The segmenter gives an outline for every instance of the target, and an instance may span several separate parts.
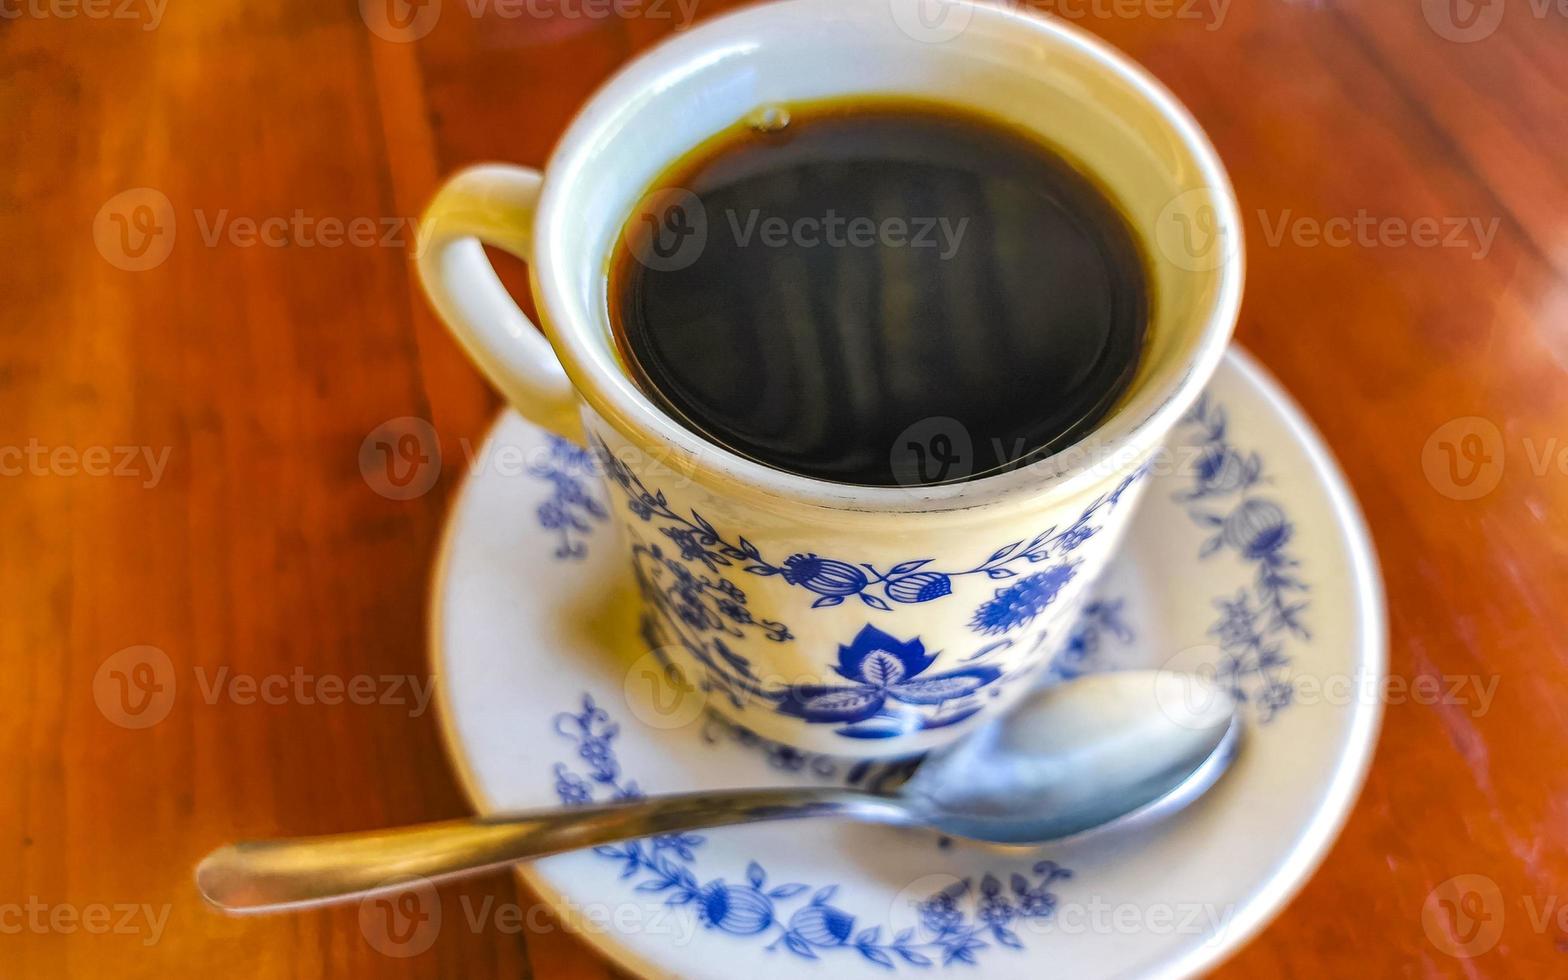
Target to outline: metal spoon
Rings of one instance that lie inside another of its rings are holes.
[[[1097,674],[1033,693],[997,722],[926,758],[906,783],[886,793],[822,787],[706,791],[607,804],[538,810],[360,833],[233,844],[210,853],[195,870],[198,888],[209,902],[230,912],[260,912],[324,904],[406,886],[409,876],[438,879],[469,875],[527,859],[650,835],[764,821],[829,816],[889,824],[926,826],[953,836],[1000,844],[1037,844],[1160,819],[1190,803],[1214,784],[1235,756],[1242,725],[1226,692],[1192,675],[1150,671]]]

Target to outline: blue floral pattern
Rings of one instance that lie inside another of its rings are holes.
[[[762,701],[773,710],[812,723],[839,725],[835,734],[855,739],[885,739],[912,732],[944,728],[968,719],[981,709],[976,697],[980,689],[1005,678],[1001,668],[984,663],[1014,645],[1011,640],[995,641],[963,659],[964,667],[927,675],[936,658],[917,637],[904,641],[867,624],[848,645],[841,645],[833,672],[850,683],[844,685],[806,684],[766,687],[747,659],[734,651],[721,635],[705,635],[693,629],[701,607],[684,606],[656,586],[644,591],[660,615],[643,618],[641,633],[650,650],[660,654],[674,643],[691,655],[703,673],[697,682],[701,690],[723,694],[737,711]],[[697,623],[718,632],[740,629],[740,625],[714,617]],[[763,625],[766,635],[783,643],[794,638],[788,632]],[[685,609],[682,622],[671,622],[670,608]],[[1028,669],[1015,672],[1004,679],[1018,682],[1028,676]],[[702,590],[701,582],[680,588]]]
[[[763,686],[747,658],[735,651],[728,640],[755,634],[777,643],[791,642],[795,637],[783,623],[752,616],[745,592],[727,579],[705,571],[694,572],[680,557],[666,552],[662,545],[641,541],[633,531],[632,555],[636,580],[643,597],[659,615],[658,620],[644,620],[644,637],[653,651],[675,644],[688,652],[704,672],[699,682],[705,691],[722,693],[736,709],[743,709],[751,700],[774,700],[775,692]]]
[[[902,641],[868,624],[841,652],[833,670],[850,684],[766,687],[731,641],[756,634],[782,644],[795,638],[786,624],[752,615],[745,590],[724,574],[732,566],[758,576],[774,576],[817,595],[813,608],[838,605],[852,596],[874,610],[941,599],[952,593],[954,579],[977,574],[1005,582],[974,610],[969,628],[984,636],[1003,636],[1028,628],[1076,577],[1082,561],[1072,553],[1104,526],[1094,518],[1114,507],[1145,470],[1130,473],[1114,490],[1093,500],[1067,529],[1052,528],[996,549],[983,561],[959,571],[934,571],[929,558],[900,562],[886,568],[807,553],[773,564],[744,535],[729,539],[697,511],[682,517],[660,491],[652,491],[600,441],[596,456],[636,517],[658,529],[652,542],[633,534],[632,555],[639,587],[665,624],[648,626],[651,646],[678,644],[701,666],[703,689],[722,693],[737,710],[758,702],[808,722],[839,725],[835,733],[850,738],[883,738],[955,724],[976,713],[975,692],[1003,677],[998,667],[975,665],[935,675],[924,674],[934,661],[917,638]],[[1295,530],[1280,504],[1256,492],[1268,482],[1260,455],[1230,443],[1225,410],[1205,394],[1180,423],[1200,439],[1190,485],[1172,494],[1198,525],[1211,531],[1200,549],[1200,559],[1228,550],[1255,567],[1253,583],[1214,601],[1220,615],[1209,631],[1224,653],[1214,672],[1238,702],[1255,705],[1260,722],[1268,722],[1294,702],[1294,686],[1288,678],[1288,642],[1311,639],[1303,618],[1308,588],[1296,572],[1299,563],[1288,551]],[[529,470],[552,485],[552,495],[538,506],[539,524],[559,534],[556,557],[570,559],[586,555],[585,536],[609,514],[584,484],[594,469],[594,454],[552,435],[547,459]],[[1077,676],[1102,634],[1122,635],[1110,607],[1092,603],[1051,668],[1059,677]]]
[[[1025,947],[1015,928],[1020,921],[1052,919],[1060,901],[1052,886],[1071,878],[1073,872],[1049,860],[1034,861],[1002,876],[990,873],[960,880],[918,902],[919,925],[897,930],[870,923],[835,901],[839,886],[770,881],[764,866],[752,859],[739,877],[700,879],[697,872],[704,836],[675,833],[594,849],[595,854],[620,866],[620,876],[638,893],[661,896],[668,907],[688,907],[706,929],[734,937],[754,937],[769,950],[786,952],[807,961],[856,954],[864,961],[892,970],[902,967],[921,969],[957,963],[975,965],[987,949]],[[623,777],[613,744],[621,729],[586,693],[578,711],[563,712],[554,718],[555,731],[576,745],[577,764],[555,763],[556,796],[566,805],[640,798],[644,794],[637,784]]]
[[[997,589],[993,597],[978,608],[971,621],[971,628],[985,634],[1001,634],[1027,625],[1047,607],[1053,603],[1059,593],[1076,575],[1079,562],[1075,560],[1024,577],[1004,588]]]
[[[1086,604],[1066,643],[1052,661],[1050,674],[1058,681],[1072,680],[1102,668],[1098,658],[1105,648],[1107,636],[1122,645],[1134,642],[1135,634],[1123,618],[1124,598],[1108,599],[1095,599]]]
[[[976,691],[1003,678],[1001,667],[978,662],[985,651],[995,653],[1013,644],[992,643],[966,658],[964,668],[929,674],[936,657],[918,638],[899,639],[869,623],[840,652],[834,672],[849,685],[803,684],[782,687],[766,684],[736,641],[758,638],[785,644],[796,638],[787,624],[753,614],[746,590],[728,575],[735,567],[757,577],[773,577],[817,595],[812,608],[835,606],[854,596],[871,609],[890,612],[893,603],[925,603],[951,595],[955,578],[975,575],[1006,582],[976,608],[968,624],[975,632],[992,637],[1026,631],[1076,577],[1083,560],[1072,553],[1103,529],[1103,519],[1142,475],[1141,469],[1128,475],[1113,491],[1096,496],[1068,528],[1053,527],[995,549],[984,561],[961,571],[935,571],[929,558],[899,562],[882,571],[876,565],[796,553],[775,565],[746,536],[727,536],[695,509],[687,516],[676,511],[663,491],[652,489],[598,439],[595,448],[610,483],[619,488],[634,519],[627,524],[638,588],[659,619],[644,626],[652,650],[675,646],[688,653],[698,669],[697,683],[705,691],[722,695],[737,712],[757,704],[810,723],[835,725],[834,734],[855,739],[882,739],[955,725],[981,710]],[[1019,681],[1034,671],[1018,670],[1007,681]]]
[[[1173,498],[1186,506],[1193,522],[1211,532],[1199,550],[1200,558],[1208,558],[1227,549],[1255,568],[1252,583],[1214,601],[1221,614],[1209,631],[1224,653],[1214,672],[1238,703],[1255,704],[1260,723],[1267,723],[1293,704],[1295,689],[1286,672],[1291,660],[1285,651],[1290,640],[1309,641],[1312,634],[1301,618],[1309,605],[1304,596],[1310,589],[1295,572],[1300,563],[1287,550],[1296,530],[1280,504],[1253,491],[1268,482],[1258,453],[1244,452],[1229,442],[1226,410],[1204,394],[1180,423],[1200,440],[1191,486],[1175,493]]]
[[[887,738],[913,731],[947,727],[974,715],[979,709],[969,696],[1002,676],[999,667],[974,666],[923,676],[934,663],[937,655],[928,652],[918,637],[904,642],[867,623],[848,646],[840,645],[835,672],[850,685],[795,685],[784,690],[779,697],[777,711],[809,722],[843,724],[836,733],[851,738]],[[936,713],[920,713],[897,710],[895,704],[938,708]]]
[[[735,565],[756,576],[777,576],[790,585],[817,594],[811,608],[835,607],[852,597],[875,610],[890,611],[894,604],[914,604],[938,600],[950,595],[956,578],[981,575],[993,580],[1013,579],[1026,569],[1049,561],[1059,564],[1045,572],[1027,575],[1018,585],[998,590],[995,597],[977,609],[971,626],[981,633],[1000,633],[1027,625],[1074,575],[1079,562],[1068,557],[1104,527],[1094,519],[1110,512],[1144,472],[1142,468],[1128,475],[1114,490],[1096,497],[1069,527],[1059,530],[1055,525],[1026,540],[1021,539],[995,550],[987,559],[965,569],[943,571],[931,568],[932,558],[905,560],[883,569],[873,564],[801,552],[786,557],[781,565],[772,563],[744,536],[727,538],[695,510],[687,517],[673,510],[663,492],[651,489],[600,440],[595,447],[610,479],[626,494],[628,509],[643,522],[659,522],[659,532],[675,544],[684,560],[702,563],[709,571]]]
[[[728,742],[759,751],[769,766],[780,772],[803,773],[818,779],[841,781],[845,785],[875,791],[901,784],[918,767],[921,756],[891,760],[859,760],[807,751],[766,738],[715,713],[709,712],[703,718],[701,732],[703,741],[711,745]]]
[[[548,435],[546,459],[530,463],[528,472],[552,485],[552,495],[537,507],[536,516],[541,527],[555,532],[558,538],[555,557],[562,559],[581,559],[587,555],[587,544],[582,538],[590,533],[595,523],[605,522],[609,516],[605,505],[587,488],[595,475],[594,455],[587,450],[559,436]]]

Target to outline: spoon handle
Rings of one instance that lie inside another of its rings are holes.
[[[894,798],[838,788],[784,788],[692,793],[446,821],[402,828],[304,838],[246,842],[224,846],[209,854],[196,868],[196,884],[208,902],[234,913],[273,911],[328,903],[406,887],[410,876],[437,879],[469,875],[528,859],[646,836],[756,822],[822,816],[848,816],[859,820],[887,823],[912,823],[911,814]]]

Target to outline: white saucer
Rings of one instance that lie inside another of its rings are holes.
[[[926,832],[815,821],[732,828],[554,857],[518,869],[530,885],[618,965],[642,975],[690,978],[850,978],[957,973],[989,980],[1191,975],[1221,960],[1276,914],[1322,859],[1360,788],[1379,727],[1386,645],[1381,580],[1359,511],[1330,455],[1287,396],[1242,353],[1231,352],[1200,405],[1173,437],[1173,465],[1156,469],[1123,553],[1097,588],[1097,600],[1057,657],[1054,675],[1127,666],[1217,667],[1233,681],[1252,722],[1242,756],[1209,797],[1157,829],[1019,853],[948,841]],[[480,812],[712,787],[874,780],[885,767],[807,756],[706,719],[672,728],[639,693],[638,603],[603,491],[587,457],[508,413],[497,424],[453,512],[433,593],[433,653],[450,753]]]

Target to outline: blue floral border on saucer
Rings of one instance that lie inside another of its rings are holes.
[[[1172,494],[1197,525],[1213,532],[1200,548],[1199,559],[1207,559],[1228,548],[1255,569],[1253,582],[1213,601],[1221,614],[1209,631],[1224,653],[1212,671],[1237,702],[1254,705],[1260,723],[1268,723],[1294,703],[1295,687],[1286,674],[1291,661],[1285,650],[1292,640],[1307,642],[1312,636],[1302,618],[1309,604],[1304,596],[1311,589],[1298,575],[1299,562],[1287,550],[1296,530],[1282,506],[1252,491],[1269,482],[1259,453],[1240,449],[1229,441],[1227,411],[1204,393],[1177,427],[1199,438],[1191,486]]]
[[[1022,920],[1052,918],[1059,902],[1051,885],[1072,877],[1072,872],[1049,860],[1036,861],[1007,875],[1007,884],[994,874],[960,880],[918,902],[919,925],[894,932],[877,925],[859,929],[859,918],[833,902],[839,887],[831,883],[814,888],[802,883],[770,884],[764,866],[752,859],[739,882],[717,877],[701,883],[695,872],[704,837],[695,834],[675,833],[593,849],[597,855],[620,864],[622,880],[635,880],[635,892],[662,895],[667,906],[692,906],[702,926],[731,935],[768,939],[767,950],[781,949],[808,960],[852,950],[866,961],[891,969],[901,963],[918,968],[957,963],[976,964],[978,952],[997,945],[1021,950],[1023,942],[1011,926]],[[554,718],[555,732],[575,743],[582,772],[562,761],[554,766],[556,794],[567,805],[634,799],[644,794],[634,781],[623,779],[613,744],[621,728],[585,693],[579,710],[563,712]]]

